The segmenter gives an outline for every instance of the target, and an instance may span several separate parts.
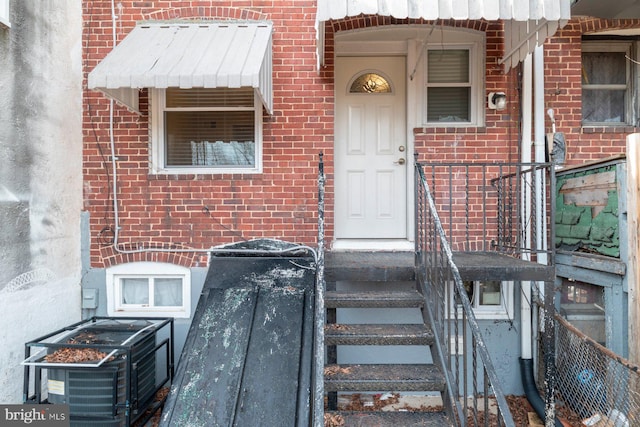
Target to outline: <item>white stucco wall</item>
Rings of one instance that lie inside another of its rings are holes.
[[[0,344],[0,403],[21,403],[23,372],[20,362],[24,359],[24,343],[63,326],[80,320],[80,286],[81,272],[80,249],[80,212],[82,208],[82,91],[81,42],[82,20],[81,0],[64,1],[44,0],[11,0],[10,5],[11,28],[0,26]],[[33,273],[36,280],[20,280],[21,275]]]

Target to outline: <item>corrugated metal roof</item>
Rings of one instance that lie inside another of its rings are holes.
[[[132,109],[137,110],[137,90],[141,88],[210,88],[223,87],[230,88],[251,87],[256,89],[268,111],[272,112],[272,57],[271,46],[272,24],[268,22],[241,23],[227,22],[210,22],[206,23],[145,23],[137,25],[88,75],[88,88],[99,90]]]
[[[542,44],[547,37],[553,35],[558,28],[564,26],[570,18],[570,0],[434,0],[430,1],[418,0],[318,0],[316,24],[318,43],[318,56],[319,66],[324,60],[324,27],[321,22],[362,15],[371,15],[390,16],[401,19],[408,18],[431,20],[444,20],[448,19],[463,20],[485,19],[490,21],[501,20],[508,22],[505,26],[505,54],[501,62],[508,68],[518,63],[538,45]]]
[[[444,19],[465,19],[510,20],[523,21],[544,19],[549,20],[569,19],[569,12],[570,0],[434,0],[430,1],[418,0],[318,0],[317,21],[324,21],[335,19],[339,19],[360,14],[390,16],[398,18],[422,18],[427,20]]]

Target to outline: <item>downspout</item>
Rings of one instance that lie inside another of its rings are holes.
[[[532,84],[534,89],[533,98],[535,133],[534,145],[535,163],[545,163],[544,101],[544,75],[543,46],[537,46],[534,51],[533,74],[530,54],[523,63],[523,101],[522,150],[521,157],[523,163],[531,162],[531,148]],[[521,321],[522,336],[520,365],[522,383],[527,399],[540,418],[545,421],[545,426],[552,426],[552,420],[546,420],[546,405],[539,393],[535,383],[533,358],[532,353],[532,312],[531,281],[522,282]],[[535,229],[536,242],[532,242],[530,229],[526,231],[526,243],[539,250],[546,247],[546,224],[543,217],[546,204],[544,198],[544,177],[541,171],[537,171],[534,177],[536,193],[523,195],[523,213],[531,214],[531,196],[535,197],[536,218]],[[537,253],[538,262],[547,265],[547,255],[541,251]],[[559,419],[555,416],[555,427],[564,427]],[[543,286],[538,288],[543,292]]]
[[[172,249],[162,248],[148,248],[127,250],[119,248],[119,235],[120,229],[117,184],[118,180],[117,159],[115,148],[114,125],[114,108],[115,104],[113,98],[110,98],[109,115],[109,134],[110,142],[111,164],[113,180],[111,189],[113,196],[114,226],[114,237],[112,247],[116,253],[127,254],[147,252],[195,253],[205,253],[208,255],[213,248],[193,249],[180,249],[176,248]],[[112,48],[115,48],[117,43],[116,24],[118,17],[115,12],[115,0],[111,0],[112,34]],[[122,15],[122,4],[117,4],[121,15]]]

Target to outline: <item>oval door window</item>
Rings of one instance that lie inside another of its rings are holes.
[[[352,82],[349,89],[349,93],[391,93],[392,91],[391,85],[387,79],[378,73],[367,71],[357,76]]]

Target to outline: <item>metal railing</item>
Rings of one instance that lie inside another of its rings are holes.
[[[461,182],[456,182],[453,165],[444,165],[444,174],[440,175],[434,166],[430,168],[432,183],[444,182],[449,193],[445,198],[443,192],[437,200],[447,200],[439,205],[426,178],[425,171],[429,167],[416,162],[415,183],[416,252],[416,272],[418,284],[426,299],[425,311],[435,335],[435,347],[434,362],[439,365],[445,375],[446,391],[443,396],[443,403],[453,423],[458,426],[515,426],[514,421],[466,292],[458,269],[453,260],[453,253],[445,231],[446,226],[454,243],[460,247],[469,250],[472,242],[480,243],[474,250],[501,249],[511,251],[517,244],[517,225],[511,225],[512,217],[497,220],[503,231],[496,231],[488,225],[489,217],[498,218],[501,207],[494,208],[493,217],[488,211],[489,195],[483,192],[488,172],[487,168],[481,168],[480,174],[469,180],[471,170],[465,167],[461,169],[466,176]],[[468,197],[472,188],[480,191],[481,197],[477,202],[484,208],[478,209]],[[448,218],[443,224],[438,213],[438,206],[444,211],[448,210]],[[489,396],[495,401],[495,415],[490,415]],[[449,304],[451,295],[456,304]],[[516,227],[515,234],[510,228]]]
[[[548,173],[551,164],[543,163],[421,163],[420,168],[424,183],[428,185],[436,209],[440,214],[440,221],[453,251],[493,251],[549,265],[553,262],[550,233],[553,226],[553,205],[545,202],[550,199],[549,189],[554,187],[555,175]],[[547,231],[539,233],[540,229]]]
[[[326,312],[325,313],[324,296],[326,288],[324,275],[325,261],[324,213],[325,185],[325,179],[323,157],[321,152],[319,158],[318,181],[318,238],[317,261],[314,318],[314,354],[312,404],[312,425],[315,427],[324,427],[324,354],[325,350],[324,345],[324,332]]]

